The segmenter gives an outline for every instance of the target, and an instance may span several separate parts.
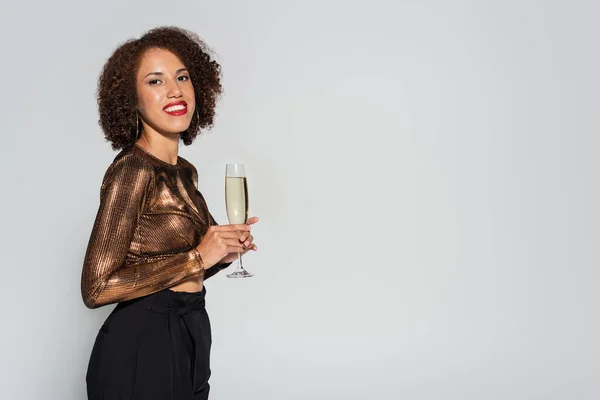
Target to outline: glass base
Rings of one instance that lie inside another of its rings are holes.
[[[232,273],[227,275],[228,278],[246,278],[254,276],[255,275],[249,272],[244,269],[239,269]]]

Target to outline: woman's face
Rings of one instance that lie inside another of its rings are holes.
[[[187,129],[195,112],[195,96],[193,86],[188,71],[177,56],[166,50],[156,48],[148,50],[143,56],[137,73],[136,84],[139,111],[142,119],[141,123],[146,132],[149,128],[163,135],[179,134]]]

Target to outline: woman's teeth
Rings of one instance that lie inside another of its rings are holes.
[[[167,112],[171,112],[178,111],[182,110],[186,108],[186,106],[180,105],[176,105],[178,106],[173,106],[166,109],[164,110]]]

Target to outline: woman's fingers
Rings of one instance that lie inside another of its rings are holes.
[[[250,233],[246,232],[242,232],[239,237],[240,242],[244,243],[252,237],[252,235]]]
[[[241,231],[250,231],[251,227],[247,224],[231,224],[227,225],[213,225],[211,228],[218,232]]]
[[[211,227],[217,231],[250,231],[251,229],[250,225],[257,223],[259,219],[256,217],[251,217],[246,224],[237,224],[219,225],[215,225]]]
[[[233,253],[240,253],[244,254],[246,251],[246,249],[234,247],[229,247],[228,246],[226,254]]]
[[[236,247],[245,251],[251,250],[257,250],[256,246],[253,242],[254,238],[251,234],[246,240],[242,240],[241,238],[232,238],[234,239],[228,238],[223,238],[223,240],[228,246],[232,246]]]
[[[226,244],[229,247],[235,247],[239,249],[241,249],[245,246],[236,238],[232,238],[234,239],[223,239],[222,243]]]
[[[248,234],[236,231],[226,231],[222,232],[218,232],[217,236],[224,239],[236,239],[240,242],[242,237],[248,237]]]
[[[252,243],[254,239],[255,238],[251,235],[248,235],[248,237],[245,237],[244,233],[240,239],[240,243],[241,241],[243,243],[245,247],[249,247]]]
[[[228,240],[224,240],[224,242],[227,247],[227,252],[232,253],[240,253],[244,254],[251,250],[257,251],[258,249],[256,245],[255,244],[250,242],[249,244],[243,243],[240,242],[235,240],[227,239]]]
[[[258,250],[257,246],[255,245],[250,246],[252,247],[244,248],[244,250],[240,253],[245,254],[251,250],[256,251]]]
[[[211,226],[207,234],[207,238],[212,236],[211,243],[214,239],[220,244],[221,251],[225,251],[228,253],[240,253],[244,254],[250,250],[257,251],[257,246],[253,243],[254,239],[253,235],[250,234],[251,227],[250,226],[258,222],[258,217],[252,217],[248,219],[246,224],[239,224],[217,225]]]
[[[223,232],[219,232],[217,235],[218,238],[225,240],[234,240],[230,243],[235,243],[246,246],[250,245],[254,239],[254,237],[244,232],[230,231]]]

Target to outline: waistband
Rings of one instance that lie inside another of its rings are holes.
[[[117,306],[114,312],[119,312],[125,309],[144,309],[167,314],[177,314],[182,315],[192,310],[200,310],[205,308],[206,289],[204,286],[201,291],[193,293],[191,292],[178,292],[167,289],[139,298],[121,302]]]
[[[203,287],[202,291],[194,293],[186,292],[176,292],[169,289],[166,289],[149,296],[149,301],[145,305],[147,309],[155,312],[167,314],[177,314],[178,316],[182,316],[193,310],[201,310],[205,308],[206,287]]]

